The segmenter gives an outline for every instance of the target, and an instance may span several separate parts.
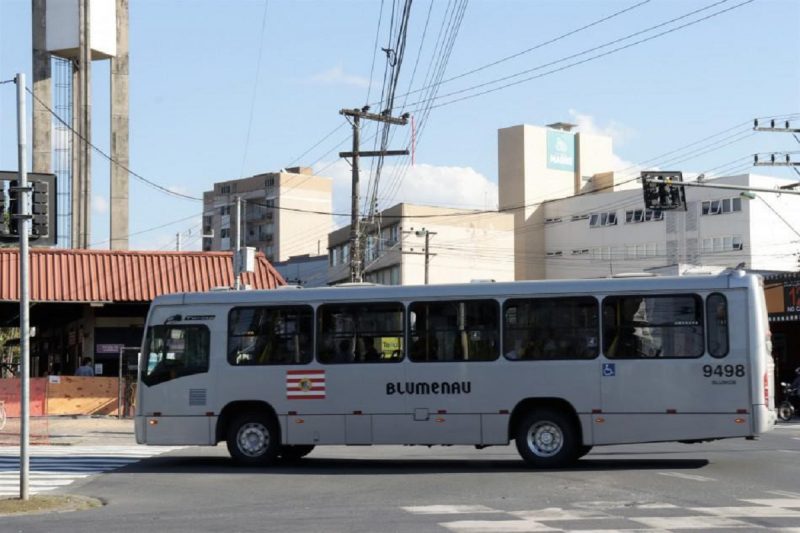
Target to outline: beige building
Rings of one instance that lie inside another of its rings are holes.
[[[427,259],[428,282],[432,284],[467,282],[478,279],[493,279],[497,281],[514,280],[514,215],[492,212],[479,212],[465,215],[464,210],[400,203],[379,213],[376,224],[367,225],[365,244],[365,281],[391,285],[408,285],[425,284]],[[346,226],[329,234],[328,249],[329,253],[328,284],[334,284],[349,281],[350,227]]]
[[[293,167],[280,172],[261,174],[246,178],[215,183],[213,191],[204,192],[203,231],[203,251],[231,250],[235,248],[236,208],[236,197],[242,198],[242,246],[252,246],[263,252],[271,262],[287,261],[292,256],[308,255],[315,256],[324,253],[332,223],[332,179],[314,175],[309,167]]]
[[[498,180],[499,208],[501,212],[513,213],[515,220],[515,279],[543,279],[547,276],[545,263],[546,249],[543,228],[546,220],[544,201],[567,197],[613,186],[618,178],[610,171],[613,167],[612,141],[610,137],[572,131],[575,125],[564,123],[555,123],[545,127],[526,125],[521,125],[500,129],[498,133]]]

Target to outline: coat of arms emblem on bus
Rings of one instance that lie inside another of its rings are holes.
[[[286,385],[287,399],[291,400],[300,399],[325,399],[325,392],[326,388],[325,379],[325,370],[287,370],[286,377]]]

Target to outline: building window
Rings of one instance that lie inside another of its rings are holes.
[[[723,252],[734,251],[739,251],[743,250],[743,241],[741,236],[722,236],[718,237],[714,237],[704,238],[702,242],[702,249],[703,253]]]
[[[563,256],[563,251],[549,251],[551,252],[546,252],[547,257],[559,257]]]
[[[701,211],[702,215],[718,215],[741,211],[741,197],[735,197],[733,198],[729,198],[717,200],[704,201],[701,205]]]
[[[574,215],[571,217],[571,221],[573,221],[586,220],[590,218],[590,214],[577,214],[579,215]]]
[[[220,238],[229,238],[230,236],[230,228],[222,228],[220,231]]]
[[[547,224],[553,224],[562,222],[562,218],[560,217],[554,217],[550,218],[545,218],[544,223]]]
[[[229,205],[225,205],[220,208],[220,214],[221,216],[225,216],[230,215],[231,211],[231,206]]]
[[[230,194],[231,192],[231,185],[221,185],[220,188],[220,194]]]
[[[275,186],[275,177],[265,178],[265,187],[269,188]]]
[[[593,260],[605,261],[609,261],[611,258],[611,246],[601,246],[599,247],[593,247],[591,251]]]
[[[592,213],[590,217],[590,227],[597,227],[610,226],[617,225],[617,219],[616,212],[612,212]]]
[[[626,210],[626,223],[638,223],[652,221],[660,221],[664,219],[663,211],[658,211],[647,209],[638,209],[634,210]]]

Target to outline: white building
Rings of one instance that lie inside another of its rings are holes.
[[[734,190],[686,187],[687,210],[655,212],[644,209],[642,189],[599,193],[545,203],[544,245],[546,278],[592,278],[627,272],[640,272],[670,265],[701,265],[705,267],[733,268],[741,264],[751,271],[797,271],[800,248],[800,196],[758,193],[755,199],[746,199]],[[721,184],[763,188],[777,188],[787,183],[784,179],[746,174],[705,181],[707,185]]]
[[[797,271],[800,245],[800,196],[759,193],[750,201],[734,190],[686,187],[687,211],[654,212],[646,210],[638,171],[614,172],[611,138],[572,132],[571,125],[558,123],[545,128],[526,125],[500,129],[498,150],[500,209],[515,213],[516,279],[590,278],[657,269],[673,265],[698,265],[723,268],[744,264],[746,269],[762,271]],[[706,180],[705,185],[721,184],[776,189],[787,184],[785,179],[747,174]]]
[[[425,284],[426,258],[429,284],[468,282],[478,279],[493,279],[497,281],[510,281],[514,279],[514,215],[494,212],[480,212],[465,214],[463,210],[401,203],[382,211],[377,218],[379,223],[367,227],[365,245],[365,281],[391,285]],[[329,253],[328,284],[334,284],[349,281],[350,271],[350,227],[346,226],[337,230],[329,235]]]

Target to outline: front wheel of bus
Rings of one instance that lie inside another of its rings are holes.
[[[291,462],[297,461],[309,454],[314,449],[315,445],[286,445],[281,447],[279,454],[284,461]]]
[[[519,453],[526,463],[534,467],[545,468],[563,467],[572,463],[576,460],[579,452],[578,447],[577,431],[571,419],[561,412],[550,409],[536,409],[528,414],[518,426],[516,434],[516,445]]]
[[[227,439],[227,446],[230,454],[237,463],[248,465],[265,465],[275,461],[280,447],[280,438],[277,423],[269,416],[257,413],[246,413],[234,419],[228,428]]]

